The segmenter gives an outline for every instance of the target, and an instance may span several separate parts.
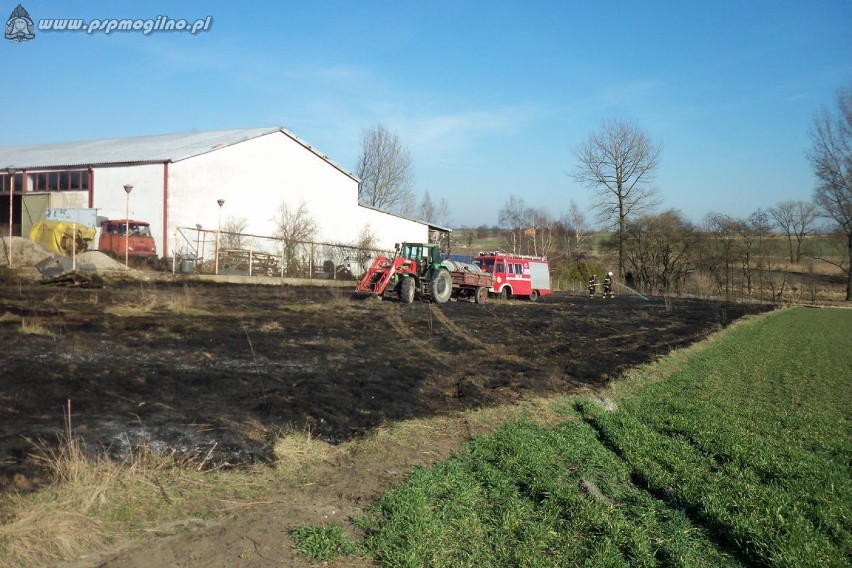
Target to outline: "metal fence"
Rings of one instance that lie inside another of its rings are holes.
[[[173,271],[185,274],[210,274],[284,277],[293,278],[355,281],[364,273],[378,255],[393,256],[393,251],[358,247],[350,244],[294,241],[266,236],[186,227],[178,227],[176,235],[173,262]]]

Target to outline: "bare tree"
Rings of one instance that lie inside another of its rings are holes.
[[[442,198],[437,204],[431,199],[429,192],[425,192],[423,197],[419,205],[417,214],[420,220],[439,225],[447,226],[450,220],[449,211],[449,206],[446,199]]]
[[[735,289],[735,273],[737,261],[740,257],[740,251],[741,241],[739,237],[743,222],[724,214],[714,213],[708,213],[704,220],[704,229],[701,237],[700,246],[696,248],[695,257],[700,267],[708,273],[714,280],[720,295],[726,298],[732,297]]]
[[[631,218],[652,209],[657,206],[656,189],[652,186],[662,149],[661,145],[653,143],[645,132],[634,125],[613,119],[604,123],[600,131],[590,134],[588,140],[575,148],[574,154],[578,162],[572,178],[593,191],[599,220],[615,231],[620,276],[624,274],[624,244],[626,224]]]
[[[498,213],[499,226],[504,230],[502,246],[515,254],[522,254],[546,257],[552,253],[558,244],[561,231],[561,226],[559,222],[554,220],[547,209],[527,207],[523,199],[511,195],[502,209]]]
[[[536,209],[531,207],[527,211],[525,216],[528,222],[528,227],[524,233],[528,251],[535,256],[548,257],[555,248],[559,231],[558,223],[554,220],[547,209],[543,208]]]
[[[560,239],[559,247],[566,256],[578,259],[582,252],[590,233],[588,224],[584,214],[572,199],[568,212],[563,214],[559,220],[560,235]]]
[[[821,259],[841,268],[845,272],[847,280],[846,301],[852,301],[852,86],[839,90],[837,96],[837,108],[833,111],[825,108],[815,117],[810,131],[811,147],[807,156],[813,167],[819,183],[814,192],[814,200],[822,215],[831,221],[846,238],[846,258],[840,262],[825,258]]]
[[[524,200],[511,194],[509,198],[501,209],[498,214],[498,221],[499,227],[505,231],[503,241],[503,246],[510,250],[514,254],[520,254],[522,250],[523,234],[527,223],[526,214],[527,209]]]
[[[318,231],[318,227],[303,200],[296,208],[290,207],[286,202],[282,202],[279,206],[275,221],[277,225],[275,236],[282,241],[284,266],[287,273],[292,275],[298,272],[298,262],[299,258],[298,251],[299,247],[314,239]]]
[[[670,210],[660,214],[641,216],[627,224],[625,247],[626,262],[637,286],[648,291],[666,293],[679,290],[683,285],[691,266],[692,249],[695,239],[695,229],[678,210]]]
[[[745,220],[738,223],[737,228],[740,239],[739,253],[743,278],[742,287],[749,295],[753,295],[754,276],[755,270],[760,277],[765,267],[767,254],[766,247],[766,240],[770,231],[769,216],[759,208]]]
[[[413,173],[410,152],[401,143],[398,135],[385,129],[382,124],[378,124],[375,129],[362,131],[362,147],[355,173],[361,180],[358,190],[358,198],[360,203],[384,210],[406,215],[413,213],[414,195],[411,189],[413,182]]]
[[[244,238],[243,233],[248,225],[248,220],[243,217],[237,217],[229,216],[223,225],[221,231],[221,248],[228,250],[239,250],[243,248]]]
[[[768,209],[768,213],[774,221],[776,226],[784,232],[788,241],[789,251],[789,259],[791,263],[800,261],[801,251],[805,238],[811,234],[816,216],[816,206],[812,203],[791,200],[781,202],[777,205]]]
[[[434,219],[436,207],[427,191],[424,195],[419,205],[417,214],[420,219],[428,222]]]
[[[348,268],[357,274],[361,274],[366,270],[376,251],[377,245],[377,238],[368,224],[361,229],[361,230],[356,240],[353,244],[354,252],[353,256],[349,259],[350,265]]]

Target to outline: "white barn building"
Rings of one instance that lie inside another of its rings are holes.
[[[8,227],[9,198],[11,193],[15,234],[24,236],[46,209],[96,209],[99,216],[116,219],[125,218],[128,200],[124,185],[133,185],[129,199],[129,218],[150,222],[159,256],[171,256],[182,244],[175,241],[178,227],[216,229],[220,220],[245,219],[245,233],[273,236],[277,225],[276,214],[282,202],[295,209],[303,202],[318,227],[317,242],[353,243],[366,226],[375,237],[377,248],[392,249],[395,241],[427,242],[430,229],[447,229],[358,205],[358,178],[282,127],[268,127],[111,139],[0,148],[0,223]],[[10,192],[10,171],[14,170],[14,191]],[[225,200],[221,210],[217,200]]]

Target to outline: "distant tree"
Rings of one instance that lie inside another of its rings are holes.
[[[557,239],[559,232],[559,228],[558,224],[552,217],[547,209],[543,208],[531,208],[526,211],[525,217],[528,225],[524,232],[524,239],[528,253],[537,256],[548,257],[553,251],[557,243]]]
[[[245,238],[243,233],[248,225],[248,220],[243,217],[236,217],[230,216],[223,225],[221,231],[221,247],[225,250],[239,250],[243,248]]]
[[[511,195],[498,213],[498,225],[504,232],[503,246],[514,254],[521,254],[523,243],[523,232],[527,223],[526,214],[527,208],[524,199]]]
[[[817,211],[815,204],[801,201],[790,201],[781,202],[775,206],[768,209],[768,213],[776,225],[785,235],[788,241],[790,263],[800,262],[801,253],[804,240],[813,232]]]
[[[365,225],[361,230],[356,240],[353,244],[354,250],[353,256],[348,259],[349,263],[348,268],[356,274],[360,274],[367,270],[369,264],[376,252],[377,244],[377,238],[369,225]]]
[[[497,215],[500,226],[503,230],[503,240],[502,247],[516,254],[540,256],[549,256],[559,244],[560,224],[554,220],[547,209],[527,207],[523,199],[511,195]]]
[[[275,236],[281,240],[285,267],[288,274],[294,274],[298,273],[299,247],[314,240],[318,231],[318,227],[303,200],[295,209],[283,201],[279,206],[275,220],[277,225]]]
[[[667,293],[681,289],[691,266],[691,256],[695,238],[695,228],[679,211],[670,210],[656,215],[645,215],[627,223],[625,239],[625,255],[626,265],[638,287],[647,291]]]
[[[428,190],[424,195],[419,205],[418,210],[418,215],[419,219],[426,221],[430,221],[434,218],[435,212],[435,205],[432,201]]]
[[[765,264],[767,252],[766,247],[766,242],[771,229],[769,215],[760,209],[749,216],[746,220],[737,222],[737,228],[740,240],[739,252],[743,282],[742,286],[749,295],[753,295],[754,277],[755,273],[762,274]]]
[[[814,200],[822,215],[832,223],[845,238],[846,258],[840,262],[824,257],[820,259],[839,267],[845,272],[847,283],[845,301],[852,301],[852,86],[838,90],[835,110],[823,108],[814,119],[810,130],[811,146],[807,156],[813,167],[818,181],[814,194]]]
[[[696,247],[694,256],[699,266],[712,277],[721,296],[728,298],[733,295],[735,288],[735,274],[740,257],[740,234],[742,227],[742,221],[720,213],[708,213],[704,220],[700,244]]]
[[[374,129],[363,131],[361,152],[356,168],[356,174],[361,180],[358,190],[358,198],[360,203],[388,211],[405,215],[413,213],[414,195],[411,189],[413,182],[413,172],[410,152],[404,147],[396,134],[386,130],[382,124],[378,124]]]
[[[615,240],[618,254],[619,274],[624,274],[624,245],[626,225],[631,218],[649,211],[657,206],[656,190],[652,185],[662,150],[661,145],[653,143],[649,135],[635,125],[616,120],[609,120],[603,124],[600,131],[590,134],[588,140],[575,148],[574,155],[578,161],[573,174],[573,178],[593,191],[599,221],[615,231]]]
[[[576,260],[579,259],[590,233],[588,224],[584,214],[572,199],[569,209],[567,213],[563,213],[558,221],[558,228],[559,242],[557,246],[565,257],[571,257]]]
[[[448,202],[445,198],[441,198],[437,206],[435,216],[435,223],[443,226],[448,227],[452,224],[452,218]]]
[[[487,238],[491,236],[491,229],[487,225],[483,224],[478,226],[476,230],[476,239],[483,239]]]
[[[419,219],[437,225],[446,226],[450,223],[449,214],[449,207],[447,201],[443,197],[436,205],[432,200],[428,191],[424,195],[418,207],[417,215]]]

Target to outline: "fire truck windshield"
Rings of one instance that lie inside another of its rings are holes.
[[[492,272],[494,263],[493,259],[478,259],[473,262],[478,265],[483,272]]]

